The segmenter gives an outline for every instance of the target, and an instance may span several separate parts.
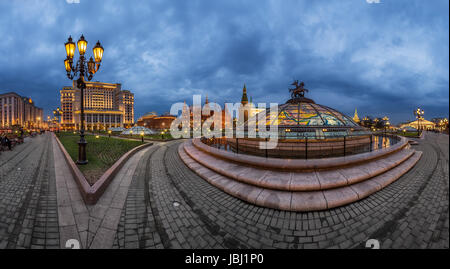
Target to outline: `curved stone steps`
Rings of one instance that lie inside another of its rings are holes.
[[[200,164],[185,152],[183,143],[178,149],[180,156],[187,166],[197,174],[211,184],[229,194],[247,202],[261,206],[282,210],[297,211],[313,211],[329,209],[351,203],[364,198],[390,184],[411,169],[421,157],[422,152],[414,152],[412,156],[402,163],[390,170],[382,174],[365,181],[356,183],[352,185],[331,189],[315,191],[285,191],[269,189],[240,182],[222,175]]]
[[[404,149],[408,149],[410,147],[406,138],[400,136],[400,141],[389,147],[363,153],[339,157],[335,157],[316,159],[287,159],[256,156],[244,154],[238,154],[209,146],[205,144],[198,138],[191,139],[193,146],[207,154],[227,161],[237,163],[244,166],[248,166],[259,167],[265,169],[288,171],[306,171],[314,169],[324,169],[337,168],[347,166],[351,166],[366,163],[377,159],[384,158],[389,155]]]
[[[227,161],[208,154],[196,148],[189,140],[184,143],[184,150],[190,157],[203,166],[215,172],[224,176],[247,184],[269,189],[288,191],[314,191],[342,187],[360,182],[381,174],[397,166],[412,156],[415,151],[408,149],[403,149],[388,156],[384,159],[380,159],[350,167],[343,167],[338,169],[326,170],[318,170],[295,172],[274,171],[255,167],[246,166]]]

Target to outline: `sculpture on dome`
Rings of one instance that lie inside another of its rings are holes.
[[[304,82],[300,82],[299,84],[298,80],[295,80],[291,85],[295,86],[295,88],[293,89],[289,89],[290,93],[291,91],[291,96],[293,99],[297,98],[304,97],[305,92],[309,92],[309,90],[304,88]]]

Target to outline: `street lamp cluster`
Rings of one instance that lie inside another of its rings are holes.
[[[441,130],[442,131],[446,129],[448,125],[448,119],[446,118],[442,119],[439,121],[439,126]]]
[[[425,111],[419,108],[417,108],[414,112],[415,117],[416,115],[418,126],[417,125],[418,133],[418,137],[420,134],[420,122],[423,118],[424,112]]]
[[[79,88],[81,93],[80,104],[81,116],[80,141],[78,142],[79,148],[77,164],[87,164],[88,162],[86,158],[86,145],[87,143],[84,137],[84,91],[86,87],[85,80],[86,77],[89,81],[93,78],[94,74],[99,70],[104,50],[99,41],[96,44],[93,49],[94,59],[91,57],[86,63],[85,55],[88,43],[82,34],[80,38],[77,42],[77,45],[79,53],[79,58],[75,66],[73,65],[74,61],[74,56],[76,47],[70,35],[68,40],[65,44],[65,46],[67,57],[64,61],[67,77],[71,80],[78,75],[77,84],[77,88]]]

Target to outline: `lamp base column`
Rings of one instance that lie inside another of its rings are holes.
[[[88,163],[88,160],[86,158],[86,148],[87,142],[83,139],[85,141],[81,141],[81,139],[78,143],[78,157],[77,164],[82,165],[84,165]]]

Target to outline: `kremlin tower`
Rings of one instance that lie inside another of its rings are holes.
[[[360,120],[357,113],[357,109],[355,107],[355,113],[354,114],[353,121],[357,123],[360,123]]]

